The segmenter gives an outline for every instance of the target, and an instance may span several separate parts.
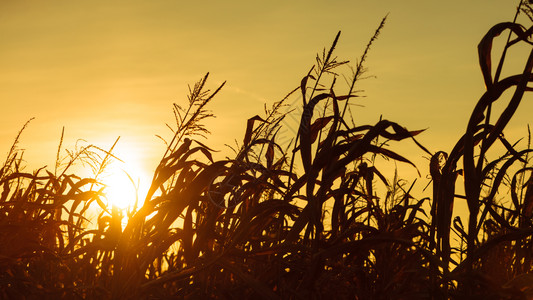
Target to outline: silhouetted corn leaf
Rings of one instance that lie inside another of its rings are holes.
[[[521,40],[526,40],[528,36],[525,36],[525,30],[523,26],[519,24],[511,22],[506,22],[494,25],[481,40],[478,46],[478,50],[479,62],[487,89],[491,88],[493,83],[491,70],[492,60],[491,56],[492,46],[493,40],[498,36],[504,31],[508,29],[515,33]]]

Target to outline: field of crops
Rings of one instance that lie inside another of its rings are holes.
[[[221,160],[213,159],[213,150],[198,138],[210,134],[202,121],[213,116],[208,106],[225,84],[209,91],[207,75],[190,88],[187,105],[173,105],[176,121],[175,134],[155,172],[149,191],[128,212],[109,208],[104,199],[105,189],[99,177],[113,157],[113,151],[90,146],[68,152],[65,158],[60,144],[55,168],[25,172],[22,152],[18,147],[21,130],[0,170],[0,299],[325,299],[533,299],[533,169],[529,135],[519,143],[505,139],[503,134],[533,80],[532,28],[513,22],[495,24],[479,42],[479,61],[486,88],[474,107],[463,136],[448,149],[432,153],[415,139],[424,133],[384,119],[375,124],[361,125],[349,107],[358,95],[357,84],[364,76],[367,54],[385,24],[385,18],[355,64],[337,59],[335,53],[340,31],[330,47],[317,55],[316,63],[286,97],[247,121],[245,134],[231,157]],[[429,158],[431,183],[423,197],[411,195],[411,184],[398,175],[388,179],[375,162],[386,160],[414,166],[408,156],[392,149],[390,142],[412,143]],[[518,44],[532,48],[519,74],[501,78],[508,50]],[[279,140],[285,117],[297,112],[299,125],[290,139]],[[82,179],[71,172],[73,165],[82,163],[93,168],[94,177]],[[454,202],[467,202],[466,218],[455,217]],[[507,39],[503,53],[491,53],[494,39]],[[289,99],[298,99],[300,110],[285,111]],[[519,11],[531,18],[533,11],[525,2]],[[96,220],[87,220],[88,209],[99,209]],[[504,105],[501,111],[491,109],[496,100]]]

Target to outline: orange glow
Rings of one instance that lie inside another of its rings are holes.
[[[115,207],[124,210],[130,210],[134,208],[137,200],[137,208],[141,205],[147,190],[149,177],[146,172],[139,167],[139,163],[130,157],[129,159],[125,158],[122,162],[116,160],[112,162],[107,166],[105,171],[101,180],[106,186],[104,193],[109,207]]]

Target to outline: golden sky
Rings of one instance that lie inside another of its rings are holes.
[[[35,118],[23,135],[20,147],[26,149],[26,158],[32,168],[53,164],[62,127],[65,126],[65,144],[72,146],[78,138],[108,149],[119,135],[117,154],[147,170],[153,169],[164,151],[164,145],[155,135],[171,137],[165,123],[173,123],[172,103],[186,104],[187,84],[192,84],[210,71],[209,87],[214,88],[223,81],[228,82],[211,106],[216,117],[208,128],[214,133],[207,143],[220,151],[235,139],[242,140],[246,119],[262,112],[264,103],[272,104],[298,85],[313,63],[317,52],[330,45],[338,30],[342,31],[337,53],[339,58],[353,61],[360,56],[367,42],[383,17],[390,13],[385,27],[372,49],[366,66],[374,77],[360,83],[366,97],[357,99],[364,107],[355,108],[356,119],[363,123],[375,123],[380,115],[412,129],[429,128],[421,140],[429,149],[450,151],[463,130],[470,114],[484,87],[477,61],[477,43],[494,23],[512,20],[518,1],[499,0],[401,1],[394,0],[312,1],[181,1],[160,0],[140,1],[51,1],[0,0],[0,153],[7,153],[19,129],[31,116]],[[523,136],[532,106],[523,107],[513,128]]]

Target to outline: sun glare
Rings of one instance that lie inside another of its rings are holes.
[[[109,208],[114,207],[121,209],[121,210],[132,209],[137,201],[137,208],[142,204],[143,198],[146,191],[146,175],[138,168],[130,162],[124,161],[126,162],[113,161],[106,169],[103,179],[103,183],[106,185],[105,192],[105,196],[107,200]]]

